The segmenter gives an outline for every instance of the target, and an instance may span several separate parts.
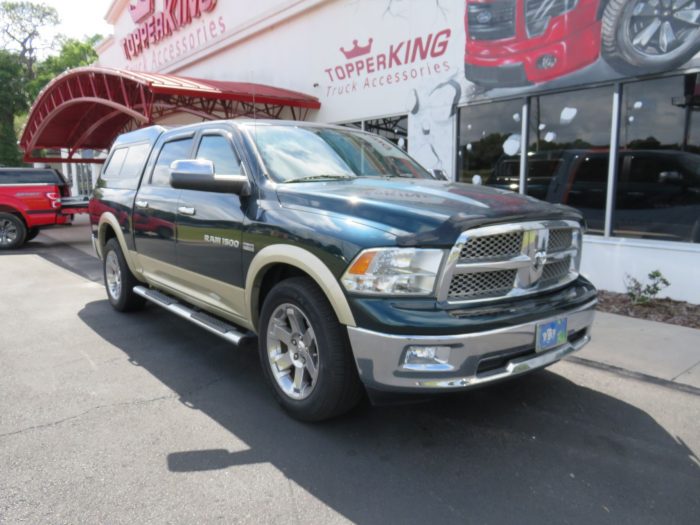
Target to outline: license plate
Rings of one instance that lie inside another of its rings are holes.
[[[567,324],[567,318],[562,319],[558,319],[550,322],[537,325],[536,351],[541,352],[560,346],[566,343],[568,339]]]

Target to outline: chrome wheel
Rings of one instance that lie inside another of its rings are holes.
[[[0,245],[5,246],[9,246],[14,244],[17,240],[19,233],[16,224],[8,219],[0,219]]]
[[[105,261],[105,278],[108,292],[113,300],[118,301],[121,295],[122,283],[122,278],[121,271],[117,254],[113,251],[109,251],[106,256]]]
[[[635,0],[628,8],[628,15],[623,27],[624,35],[633,49],[638,53],[651,59],[675,56],[683,53],[690,47],[696,45],[700,27],[700,0]]]
[[[299,307],[289,303],[283,303],[276,308],[270,318],[267,328],[267,353],[273,376],[281,389],[288,397],[297,400],[306,399],[313,391],[317,382],[319,363],[319,359],[316,336],[313,328],[307,317]]]

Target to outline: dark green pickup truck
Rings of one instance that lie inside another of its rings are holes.
[[[374,400],[391,393],[437,393],[479,386],[550,365],[589,342],[597,290],[578,273],[584,224],[579,213],[568,207],[551,205],[506,191],[437,180],[402,151],[381,137],[347,128],[294,122],[237,120],[207,123],[171,129],[156,126],[122,135],[113,146],[90,204],[93,240],[103,262],[108,299],[118,311],[128,311],[150,301],[236,344],[257,334],[262,366],[278,401],[297,419],[322,420],[348,411],[367,393]]]

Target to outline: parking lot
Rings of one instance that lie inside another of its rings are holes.
[[[697,523],[700,505],[700,390],[573,361],[560,362],[547,370],[500,385],[419,404],[378,407],[363,406],[343,418],[325,424],[303,424],[288,418],[276,404],[263,381],[255,347],[235,348],[153,306],[129,315],[115,313],[106,300],[99,262],[91,256],[85,227],[78,226],[59,239],[43,234],[20,251],[0,254],[0,523],[340,523]]]

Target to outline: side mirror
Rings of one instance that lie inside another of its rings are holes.
[[[172,163],[170,169],[170,183],[172,188],[223,193],[233,193],[242,196],[250,195],[250,184],[246,175],[216,175],[213,162],[208,160],[177,160]]]
[[[482,185],[483,183],[482,177],[479,175],[477,174],[472,177],[472,184],[475,185]]]
[[[439,180],[447,181],[448,179],[446,173],[441,169],[433,169],[432,168],[431,173],[434,179]]]

